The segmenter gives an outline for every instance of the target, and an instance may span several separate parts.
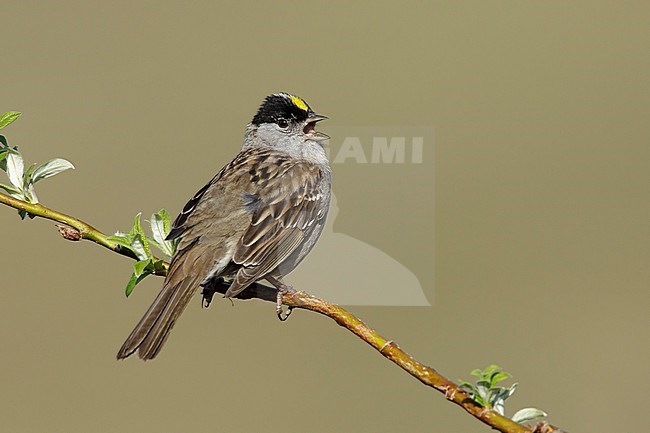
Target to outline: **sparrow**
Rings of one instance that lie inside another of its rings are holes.
[[[246,129],[241,151],[189,200],[175,220],[167,239],[177,241],[177,248],[171,260],[162,289],[120,349],[116,358],[124,359],[136,352],[142,360],[153,359],[158,355],[176,321],[200,286],[208,286],[217,279],[231,282],[224,296],[228,298],[234,297],[256,281],[267,280],[278,290],[276,311],[282,320],[282,295],[291,289],[282,279],[297,266],[313,248],[323,230],[331,197],[331,171],[323,143],[330,137],[315,129],[317,123],[328,118],[314,112],[304,99],[287,93],[277,93],[266,97]]]

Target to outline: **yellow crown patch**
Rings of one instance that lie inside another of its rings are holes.
[[[290,95],[289,96],[290,101],[295,105],[295,106],[304,111],[308,111],[308,106],[306,102],[302,99],[296,96]]]

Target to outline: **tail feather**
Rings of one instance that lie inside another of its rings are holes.
[[[172,262],[162,289],[147,311],[126,340],[118,352],[117,359],[124,359],[137,351],[140,358],[144,360],[152,359],[158,354],[175,322],[186,307],[199,285],[202,278],[201,273],[196,271],[205,269],[211,258],[208,254],[201,255],[202,251],[189,249],[177,255]]]
[[[122,359],[126,358],[135,352],[139,347],[147,336],[154,325],[158,320],[174,292],[175,287],[171,285],[165,284],[158,295],[149,308],[128,337],[118,352],[117,358]]]
[[[138,350],[138,354],[141,359],[146,360],[153,359],[160,351],[177,319],[184,310],[198,287],[199,283],[198,278],[190,277],[181,281],[174,289],[172,295],[158,318],[140,344]]]
[[[124,359],[137,351],[140,358],[144,360],[153,359],[159,352],[167,338],[176,320],[185,309],[198,286],[199,282],[197,278],[190,277],[182,280],[176,284],[165,284],[157,297],[121,347],[117,355],[117,359]]]

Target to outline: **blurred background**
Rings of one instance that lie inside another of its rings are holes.
[[[164,206],[173,214],[239,150],[245,126],[266,94],[284,90],[304,97],[314,109],[332,118],[319,129],[336,131],[333,146],[358,127],[429,128],[420,163],[372,164],[351,159],[333,165],[338,212],[331,231],[400,263],[400,271],[418,284],[431,307],[351,306],[351,311],[417,358],[453,380],[469,377],[469,371],[495,362],[514,375],[520,387],[506,405],[507,415],[529,405],[548,411],[552,422],[572,432],[643,432],[642,415],[648,402],[649,185],[650,90],[648,44],[650,7],[646,2],[480,1],[411,3],[381,2],[264,3],[258,2],[30,2],[9,0],[1,4],[0,111],[19,110],[24,115],[3,132],[31,163],[58,156],[71,160],[78,168],[37,185],[42,203],[85,220],[107,233],[128,229],[136,212],[147,216]],[[160,288],[161,278],[148,278],[126,300],[124,292],[132,262],[92,244],[61,241],[52,221],[21,221],[13,209],[0,208],[2,235],[0,310],[0,425],[3,431],[94,432],[321,432],[394,431],[466,433],[489,430],[324,317],[298,310],[285,324],[278,321],[271,304],[218,300],[202,311],[198,297],[190,304],[158,359],[147,364],[133,358],[117,363],[115,353]],[[301,288],[322,295],[335,283],[339,291],[355,291],[355,283],[329,261],[341,252],[330,246],[300,274]],[[346,272],[359,278],[385,266],[355,263],[353,253]]]

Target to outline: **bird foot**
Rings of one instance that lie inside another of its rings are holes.
[[[288,293],[295,293],[295,290],[290,286],[285,284],[278,279],[271,277],[265,278],[277,289],[276,304],[276,313],[280,321],[286,321],[289,316],[291,315],[293,308],[292,306],[287,306],[286,312],[283,306],[283,296]]]
[[[202,297],[202,301],[201,304],[202,308],[208,308],[210,305],[212,301],[214,295],[216,291],[215,289],[205,286],[204,285],[201,293]]]
[[[291,315],[293,308],[292,306],[288,306],[285,312],[283,308],[283,303],[282,299],[284,294],[291,292],[296,292],[290,287],[286,285],[284,289],[278,289],[276,303],[276,313],[280,321],[286,321],[289,316]]]

